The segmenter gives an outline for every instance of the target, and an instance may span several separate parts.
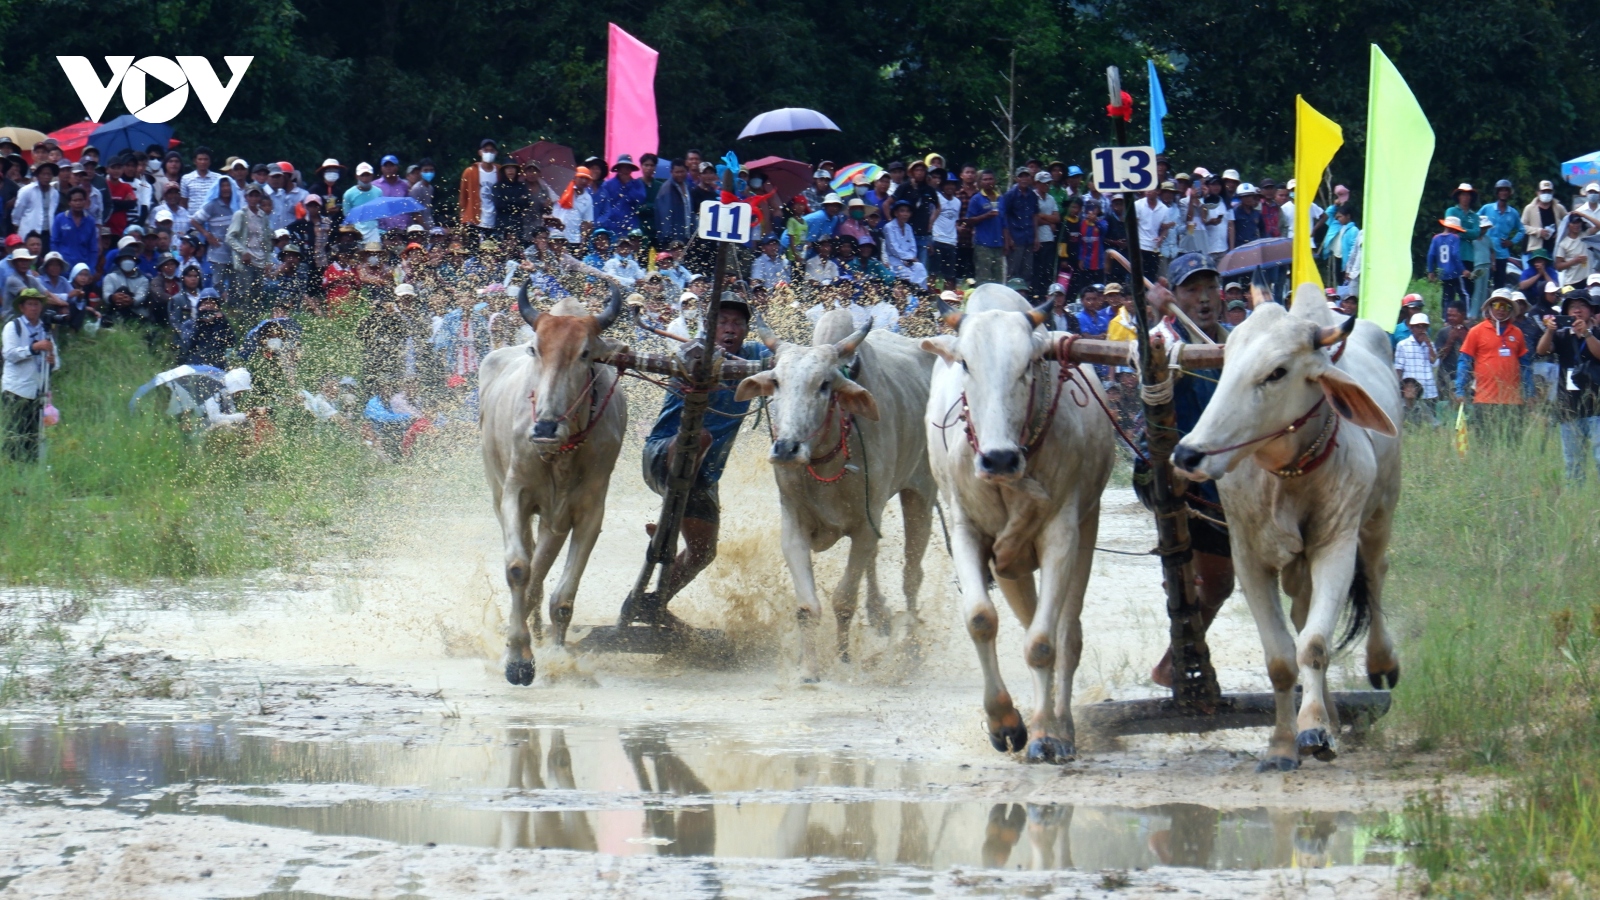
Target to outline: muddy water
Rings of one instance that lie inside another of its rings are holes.
[[[19,803],[114,809],[141,816],[161,813],[204,814],[244,823],[399,843],[589,851],[604,854],[856,861],[866,866],[1135,869],[1157,866],[1241,869],[1392,863],[1390,853],[1368,845],[1381,815],[1263,809],[1219,809],[1191,804],[1125,807],[951,799],[949,788],[973,780],[962,768],[853,755],[847,748],[830,754],[795,754],[753,745],[714,731],[685,728],[626,730],[595,726],[458,729],[437,742],[407,745],[387,740],[297,742],[256,734],[240,724],[211,722],[46,727],[16,726],[0,731],[0,780]]]

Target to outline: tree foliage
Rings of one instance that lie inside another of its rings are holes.
[[[0,122],[51,130],[81,118],[83,108],[53,58],[59,54],[208,55],[251,54],[256,58],[221,123],[212,124],[195,102],[173,123],[188,147],[203,143],[252,160],[289,158],[306,167],[329,155],[351,162],[394,152],[409,160],[428,154],[446,165],[465,160],[485,135],[513,147],[542,137],[572,144],[581,154],[604,149],[606,23],[613,20],[662,53],[656,84],[663,149],[721,155],[747,119],[765,109],[796,104],[822,110],[844,129],[837,137],[740,146],[741,151],[849,161],[942,152],[952,161],[1004,162],[993,106],[1015,50],[1019,123],[1027,125],[1017,154],[1082,161],[1106,136],[1104,66],[1118,63],[1140,108],[1131,135],[1143,139],[1144,58],[1158,59],[1171,111],[1166,127],[1170,151],[1178,165],[1235,166],[1251,177],[1288,174],[1292,154],[1294,97],[1298,92],[1344,127],[1347,143],[1334,165],[1335,175],[1358,189],[1364,138],[1368,42],[1379,43],[1408,78],[1439,136],[1425,210],[1457,182],[1557,177],[1556,162],[1597,148],[1586,124],[1600,120],[1600,92],[1591,40],[1600,0],[1492,0],[1447,4],[1410,0],[1185,0],[951,0],[942,4],[872,0],[847,8],[742,0],[606,0],[585,4],[559,0],[387,0],[355,5],[325,0],[43,0],[0,6]],[[123,112],[117,97],[106,116]]]

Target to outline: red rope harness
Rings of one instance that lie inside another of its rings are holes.
[[[1018,439],[1025,457],[1031,457],[1039,448],[1048,434],[1065,387],[1070,382],[1077,388],[1077,367],[1069,362],[1070,345],[1080,337],[1076,335],[1064,335],[1058,339],[1056,358],[1058,365],[1058,373],[1051,403],[1044,416],[1036,421],[1034,415],[1034,392],[1030,389],[1023,430]],[[960,417],[964,422],[965,435],[974,455],[980,452],[972,423],[966,395],[963,391],[959,401],[962,410]],[[1087,401],[1078,399],[1075,394],[1074,401],[1079,407],[1087,407]]]
[[[827,463],[842,453],[844,458],[843,462],[847,464],[851,457],[848,440],[853,428],[853,416],[839,412],[838,394],[834,393],[830,397],[829,404],[822,421],[801,443],[807,443],[826,431],[831,419],[838,415],[840,435],[838,443],[828,452],[822,456],[809,458],[805,468],[808,474],[819,483],[832,484],[841,480],[849,471],[848,466],[841,466],[841,470],[834,476],[826,477],[819,475],[815,470],[815,466]],[[770,415],[768,421],[770,438],[776,440],[775,426]]]
[[[598,377],[599,370],[596,365],[591,365],[589,378],[578,396],[563,414],[555,421],[560,422],[569,421],[586,393],[590,396],[591,403],[588,421],[584,427],[573,433],[555,449],[541,452],[544,456],[561,455],[575,450],[584,443],[608,407],[620,381],[621,369],[603,398],[595,398],[593,388]],[[533,407],[534,418],[537,422],[537,392],[530,392],[529,399]]]
[[[1307,450],[1288,466],[1271,471],[1280,478],[1291,478],[1305,475],[1321,466],[1337,446],[1337,434],[1339,427],[1339,416],[1334,414]],[[1208,454],[1222,453],[1246,447],[1297,432],[1323,409],[1326,399],[1324,395],[1306,413],[1281,429],[1240,443],[1208,451]]]

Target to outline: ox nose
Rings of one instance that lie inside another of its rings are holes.
[[[775,439],[772,443],[769,458],[772,462],[783,463],[795,461],[801,454],[802,445],[800,441],[788,439]]]
[[[983,472],[990,475],[1003,476],[1015,474],[1020,470],[1022,463],[1022,456],[1017,450],[1000,450],[979,454],[979,465]]]
[[[1173,455],[1173,462],[1179,469],[1190,472],[1196,471],[1198,467],[1208,454],[1187,445],[1180,443],[1176,448]]]
[[[530,436],[533,441],[554,441],[557,437],[557,431],[560,423],[556,420],[540,420],[533,425]]]

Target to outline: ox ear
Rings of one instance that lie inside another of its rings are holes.
[[[957,345],[956,340],[953,336],[939,336],[923,339],[919,345],[921,350],[940,356],[945,362],[954,365],[962,361]]]
[[[880,415],[875,400],[869,391],[852,380],[846,379],[839,379],[834,388],[834,392],[839,399],[841,409],[848,413],[873,421],[879,421]]]
[[[1318,379],[1327,398],[1339,415],[1359,426],[1390,437],[1398,436],[1397,428],[1391,418],[1356,380],[1346,373],[1332,366],[1328,366]]]
[[[740,382],[735,391],[735,401],[744,402],[759,396],[772,396],[777,388],[774,372],[764,371],[747,377]]]

